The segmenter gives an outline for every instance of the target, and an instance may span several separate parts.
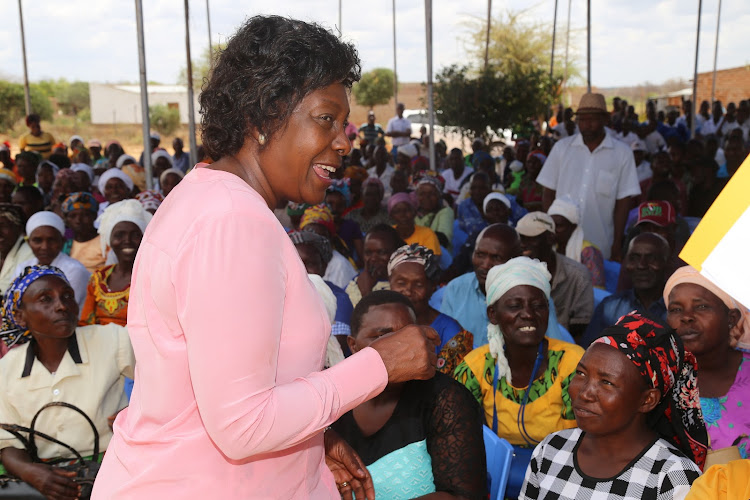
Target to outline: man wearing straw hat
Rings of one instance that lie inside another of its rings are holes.
[[[640,194],[637,174],[631,149],[625,144],[606,134],[605,129],[609,116],[603,94],[587,93],[582,96],[576,115],[580,134],[560,140],[552,149],[537,179],[538,183],[544,187],[543,206],[546,211],[557,196],[568,196],[579,204],[583,215],[581,223],[587,238],[601,250],[605,259],[620,260],[622,243],[629,206],[629,198]]]

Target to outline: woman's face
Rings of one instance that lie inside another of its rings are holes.
[[[43,201],[36,199],[32,200],[29,195],[22,191],[17,191],[11,196],[12,203],[22,208],[27,220],[35,213],[43,210]]]
[[[123,180],[119,178],[113,177],[107,181],[103,194],[107,201],[111,204],[127,199],[129,194],[129,191],[127,186]]]
[[[395,249],[388,239],[377,233],[366,235],[364,243],[364,267],[373,278],[379,281],[387,279],[387,265],[390,258]]]
[[[5,256],[8,254],[18,240],[18,239],[21,234],[21,228],[9,220],[5,217],[0,217],[0,255]]]
[[[364,208],[366,208],[370,211],[375,211],[379,209],[382,201],[382,196],[379,188],[375,185],[370,185],[366,186],[364,190],[362,199]]]
[[[549,314],[549,303],[543,291],[535,287],[527,285],[518,285],[507,292],[494,303],[487,308],[488,317],[491,323],[499,326],[507,343],[519,346],[538,346],[542,341],[547,330]]]
[[[13,192],[16,186],[9,181],[5,179],[0,179],[0,202],[5,203],[10,203],[11,201]]]
[[[540,159],[535,156],[528,156],[525,164],[527,173],[531,176],[532,179],[536,179],[541,170],[542,166]]]
[[[441,205],[441,197],[439,191],[434,185],[428,184],[423,184],[418,187],[416,192],[420,210],[428,213],[438,211]]]
[[[558,251],[564,251],[565,249],[564,245],[566,245],[577,226],[571,223],[567,218],[560,215],[552,215],[551,217],[555,224],[555,234],[556,242],[563,248],[558,248]]]
[[[354,332],[347,339],[350,348],[353,353],[369,346],[376,340],[382,336],[399,330],[409,325],[415,324],[416,318],[412,310],[403,304],[396,303],[371,306],[362,318],[360,327],[358,332]]]
[[[16,164],[18,171],[19,175],[24,179],[28,181],[34,179],[36,174],[36,167],[30,162],[24,159],[19,159]]]
[[[257,155],[262,172],[270,192],[264,197],[275,206],[275,200],[281,198],[297,202],[305,202],[311,204],[319,204],[324,198],[325,192],[334,177],[333,172],[342,166],[342,157],[350,152],[351,144],[345,133],[346,121],[349,114],[348,94],[345,85],[337,83],[314,91],[303,98],[282,128]]]
[[[730,340],[730,329],[736,323],[736,319],[721,299],[705,288],[699,285],[690,283],[683,283],[674,287],[670,293],[667,308],[667,319],[669,326],[675,330],[683,342],[685,350],[689,351],[696,355],[704,354],[724,345],[728,348]]]
[[[578,426],[584,431],[593,435],[609,435],[628,428],[639,413],[646,413],[655,407],[659,400],[659,391],[647,387],[634,364],[623,353],[612,347],[599,343],[591,345],[579,363],[569,388],[572,405]]]
[[[346,209],[346,201],[344,197],[341,193],[337,192],[328,192],[325,197],[325,203],[330,209],[336,220],[340,220],[343,214]]]
[[[423,312],[429,308],[428,302],[435,288],[434,284],[427,279],[423,265],[413,262],[406,262],[398,265],[392,271],[389,280],[391,290],[398,292],[410,299],[415,308],[417,313]]]
[[[78,208],[71,211],[65,215],[66,224],[75,234],[82,233],[90,233],[94,227],[93,225],[97,215],[93,211],[86,209]]]
[[[38,172],[38,184],[41,189],[45,192],[50,192],[54,183],[54,174],[52,168],[47,164],[43,164],[45,165],[40,166]]]
[[[166,196],[173,190],[182,179],[181,177],[174,173],[170,173],[165,176],[164,181],[161,185],[162,193]]]
[[[500,223],[507,224],[510,212],[507,206],[500,200],[493,199],[488,202],[485,212],[485,220],[490,224]]]
[[[472,200],[476,206],[482,208],[484,199],[491,191],[491,189],[488,181],[484,178],[476,178],[471,181],[470,188],[470,196]]]
[[[38,260],[40,265],[50,265],[54,259],[58,256],[62,248],[63,242],[63,238],[57,229],[50,226],[41,226],[32,231],[28,238],[28,243],[33,253]]]
[[[78,320],[78,305],[75,298],[73,289],[62,278],[47,275],[40,278],[33,282],[27,289],[22,299],[22,303],[17,316],[20,325],[28,329],[36,336],[52,338],[68,338],[74,333]]]
[[[91,180],[86,172],[82,171],[76,171],[75,173],[76,179],[76,183],[82,191],[89,192],[91,191]]]
[[[406,202],[400,202],[395,205],[391,211],[390,215],[398,228],[408,228],[414,226],[414,220],[416,213],[412,205]]]
[[[127,221],[123,221],[117,223],[113,228],[110,237],[110,246],[120,263],[133,262],[141,242],[143,235],[142,231],[135,223]]]

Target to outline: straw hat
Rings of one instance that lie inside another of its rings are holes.
[[[592,114],[599,113],[608,114],[605,99],[603,95],[598,93],[586,93],[581,98],[576,114]]]

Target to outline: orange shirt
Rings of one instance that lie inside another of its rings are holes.
[[[122,326],[127,326],[127,315],[130,286],[120,291],[111,292],[107,285],[107,281],[115,267],[115,263],[98,269],[91,275],[87,289],[87,296],[81,311],[79,326],[98,324],[102,325],[113,323]]]

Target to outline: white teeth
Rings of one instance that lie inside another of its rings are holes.
[[[332,173],[336,171],[336,168],[331,166],[319,164],[317,164],[317,166],[327,171]]]
[[[536,331],[536,327],[526,326],[528,327],[522,327],[519,329],[520,331],[527,332]]]

